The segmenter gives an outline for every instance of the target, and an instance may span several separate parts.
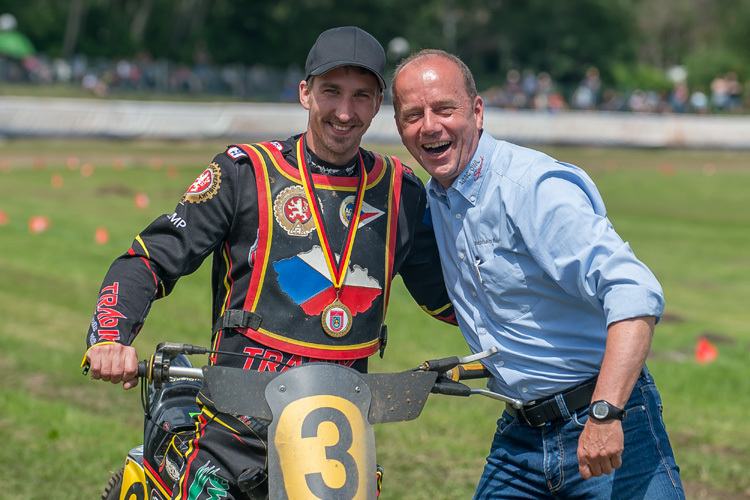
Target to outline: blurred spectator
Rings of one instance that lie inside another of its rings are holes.
[[[709,111],[709,99],[707,95],[701,89],[697,89],[691,94],[689,102],[690,102],[690,107],[694,113],[704,114]]]
[[[512,69],[506,73],[506,80],[504,88],[505,98],[506,103],[504,107],[514,109],[522,109],[527,107],[528,102],[521,86],[521,76],[518,70]]]
[[[601,109],[607,111],[623,111],[625,108],[625,101],[621,95],[613,89],[608,88],[604,90],[602,97]]]
[[[668,97],[669,108],[674,112],[681,113],[685,112],[689,110],[689,103],[690,95],[687,83],[683,81],[677,81],[675,84]]]
[[[742,92],[743,90],[742,85],[739,81],[736,72],[730,72],[726,74],[725,79],[727,83],[728,107],[731,112],[739,112],[742,108]]]
[[[601,83],[599,77],[599,72],[598,68],[592,66],[587,70],[585,78],[581,82],[575,91],[572,97],[572,104],[575,109],[584,110],[591,110],[595,109],[598,103],[598,94]]]
[[[546,72],[540,72],[536,78],[536,91],[530,102],[533,109],[555,111],[567,109],[567,105],[562,95],[556,91],[551,76]]]
[[[526,68],[523,72],[520,84],[521,90],[525,98],[525,102],[529,104],[533,103],[534,98],[537,93],[538,87],[538,78],[532,70]]]
[[[714,109],[719,111],[723,111],[729,109],[729,86],[727,81],[722,74],[713,79],[710,86],[711,92],[711,103]]]
[[[540,72],[536,79],[536,88],[532,98],[532,107],[535,109],[544,110],[549,109],[549,97],[553,90],[552,80],[549,74],[545,72]]]
[[[640,89],[636,89],[631,95],[627,102],[629,110],[635,113],[643,113],[647,111],[647,104],[646,93]]]
[[[548,101],[549,111],[556,111],[565,110],[569,108],[562,94],[558,92],[554,92],[549,95]]]

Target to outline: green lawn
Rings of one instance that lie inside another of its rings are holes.
[[[85,335],[100,283],[111,261],[128,248],[134,235],[154,218],[171,211],[181,195],[224,143],[151,143],[52,141],[0,141],[0,408],[0,469],[0,489],[5,500],[98,498],[111,470],[119,469],[128,450],[139,442],[142,423],[139,394],[82,377],[79,366],[85,347]],[[541,148],[559,159],[585,167],[600,188],[615,227],[663,283],[667,301],[665,318],[657,328],[649,364],[663,394],[665,419],[691,499],[750,499],[750,425],[744,403],[750,393],[749,335],[747,305],[750,294],[750,214],[747,201],[750,188],[750,153],[582,148]],[[377,425],[378,461],[385,469],[383,500],[470,498],[482,467],[501,408],[498,403],[482,398],[460,399],[432,395],[422,416],[414,422]],[[468,354],[459,332],[429,319],[410,299],[399,281],[393,290],[388,317],[390,336],[385,358],[371,361],[372,371],[404,370],[432,357]],[[208,265],[182,280],[170,297],[156,304],[135,346],[145,358],[162,339],[207,345],[210,333],[210,296]],[[709,337],[720,352],[715,362],[699,365],[694,358],[695,344],[700,336]],[[28,231],[30,217],[47,216],[50,229],[36,235]],[[110,241],[101,245],[94,242],[97,228],[106,228]],[[136,208],[133,198],[142,192],[151,202],[146,209]],[[375,149],[407,157],[400,144]]]

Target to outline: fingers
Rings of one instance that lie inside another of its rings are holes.
[[[579,465],[579,473],[583,479],[589,479],[611,473],[622,465],[622,452],[624,448],[624,437],[621,422],[617,421],[611,421],[600,423],[589,420],[585,426],[579,440],[577,453]]]
[[[87,357],[90,367],[90,374],[92,379],[106,381],[116,384],[123,382],[124,389],[130,389],[137,386],[138,382],[137,376],[137,368],[138,360],[136,351],[133,347],[115,343],[116,344],[105,344],[92,347],[87,353]]]
[[[579,463],[579,472],[583,479],[589,479],[593,477],[598,477],[610,474],[617,468],[619,468],[622,464],[621,456],[620,455],[610,458],[603,458],[586,463]]]

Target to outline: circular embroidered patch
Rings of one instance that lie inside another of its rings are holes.
[[[286,188],[277,195],[274,201],[274,215],[277,222],[289,235],[304,237],[315,229],[314,221],[308,201],[305,195],[303,186],[299,185],[295,185]]]
[[[193,203],[201,203],[210,199],[218,192],[221,181],[221,171],[217,163],[211,163],[207,169],[194,181],[183,196],[181,202],[182,203],[188,202]]]

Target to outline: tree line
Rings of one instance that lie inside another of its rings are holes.
[[[390,70],[407,52],[426,47],[447,49],[459,55],[473,70],[480,87],[487,88],[504,81],[508,70],[544,71],[562,85],[576,85],[591,66],[598,68],[603,81],[622,88],[669,88],[668,68],[684,66],[690,85],[707,87],[716,75],[733,70],[743,82],[750,77],[750,0],[572,0],[557,2],[543,0],[235,0],[4,0],[2,10],[16,16],[19,29],[30,38],[39,51],[51,57],[69,58],[79,53],[91,58],[131,58],[140,52],[190,65],[201,61],[219,65],[237,64],[284,68],[292,64],[303,65],[309,47],[321,30],[340,25],[359,25],[378,38],[388,51]]]

